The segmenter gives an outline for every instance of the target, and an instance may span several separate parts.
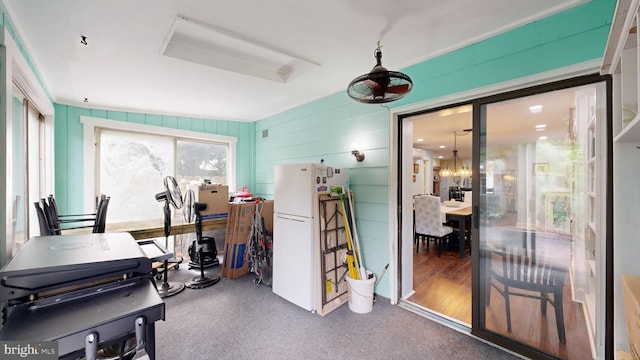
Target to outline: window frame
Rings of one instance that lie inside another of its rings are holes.
[[[101,129],[129,132],[134,132],[171,137],[176,139],[223,143],[229,147],[229,160],[227,166],[227,179],[230,192],[235,191],[236,177],[236,152],[237,138],[229,136],[165,127],[86,116],[81,116],[80,121],[83,125],[83,151],[84,155],[83,166],[84,179],[83,204],[83,209],[88,212],[95,208],[95,201],[99,187],[99,169],[98,165],[99,153],[99,133]]]

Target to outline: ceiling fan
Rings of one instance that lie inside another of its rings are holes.
[[[378,41],[378,46],[374,53],[377,63],[369,73],[359,76],[352,80],[348,87],[347,92],[350,97],[355,100],[364,103],[384,103],[394,101],[403,97],[409,93],[413,86],[411,78],[406,74],[399,72],[387,70],[381,63],[382,56],[381,47]]]

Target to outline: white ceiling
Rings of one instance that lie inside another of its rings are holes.
[[[493,147],[518,144],[535,143],[543,136],[548,140],[563,140],[568,138],[577,92],[592,89],[597,85],[586,85],[579,87],[564,89],[491,104],[487,105],[487,145]],[[442,156],[444,160],[451,160],[454,143],[454,131],[459,133],[463,130],[473,128],[472,119],[471,104],[409,117],[413,125],[413,147],[429,151],[435,157]],[[472,133],[456,136],[456,147],[458,151],[458,156],[466,161],[470,161],[472,153]],[[540,104],[543,108],[537,113],[532,113],[529,108]],[[540,129],[536,129],[537,125],[545,125]],[[417,140],[422,137],[422,141]]]
[[[2,0],[55,102],[85,107],[247,121],[255,121],[316,99],[342,91],[354,77],[368,72],[375,64],[373,53],[379,40],[382,45],[383,65],[390,70],[397,70],[571,7],[586,0],[465,0],[451,1],[417,0],[327,0],[316,2],[285,0],[264,1],[252,0],[215,1],[203,0]],[[178,17],[184,17],[237,38],[292,56],[307,65],[302,71],[292,73],[286,82],[269,80],[263,76],[243,75],[228,69],[238,64],[227,61],[225,68],[218,68],[163,55]],[[88,45],[80,44],[81,36],[86,36]]]

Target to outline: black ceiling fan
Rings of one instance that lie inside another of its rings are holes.
[[[350,97],[355,100],[364,103],[372,103],[372,104],[389,102],[397,100],[403,97],[409,93],[413,87],[413,83],[410,77],[404,73],[387,70],[381,63],[382,55],[380,43],[374,53],[377,63],[369,73],[359,76],[352,80],[348,87],[347,92]]]

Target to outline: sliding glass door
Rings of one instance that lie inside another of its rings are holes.
[[[479,100],[475,105],[474,139],[479,146],[474,160],[474,174],[478,174],[474,186],[474,217],[478,242],[475,251],[474,333],[527,355],[567,359],[584,359],[593,357],[593,340],[597,324],[604,317],[603,304],[599,304],[595,294],[605,292],[600,286],[603,276],[605,255],[600,250],[606,238],[601,234],[603,226],[595,215],[602,200],[598,185],[597,169],[603,165],[601,140],[606,138],[601,126],[606,120],[606,89],[603,81],[570,87],[561,83],[547,89],[509,94]]]

